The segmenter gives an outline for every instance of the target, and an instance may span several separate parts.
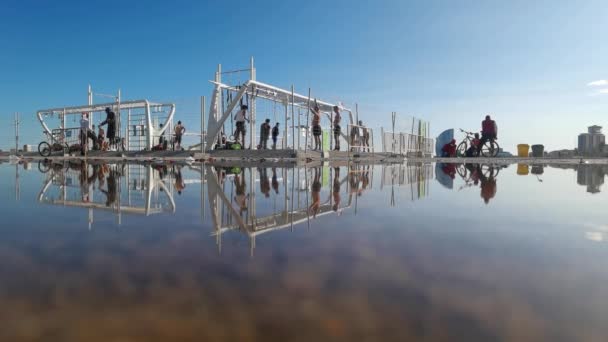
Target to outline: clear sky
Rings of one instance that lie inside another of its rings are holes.
[[[543,143],[550,149],[574,147],[577,135],[592,124],[608,126],[608,82],[588,83],[608,79],[608,7],[605,0],[573,1],[492,1],[434,1],[165,1],[59,1],[3,0],[0,12],[0,125],[0,148],[7,148],[13,141],[12,112],[21,112],[25,142],[37,143],[41,129],[34,119],[35,109],[86,103],[86,85],[92,83],[95,90],[109,93],[121,88],[126,99],[174,100],[178,105],[177,117],[195,112],[198,95],[210,95],[211,86],[208,82],[219,62],[227,69],[246,66],[250,55],[255,56],[259,80],[284,87],[294,84],[304,94],[310,86],[315,96],[348,104],[359,103],[363,120],[374,125],[389,125],[391,110],[404,115],[415,115],[430,121],[433,137],[445,128],[479,129],[481,118],[490,112],[499,124],[499,143],[514,152],[516,143]]]

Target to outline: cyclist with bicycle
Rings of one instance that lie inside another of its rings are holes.
[[[466,157],[478,157],[481,151],[481,142],[480,138],[479,133],[474,133],[474,137],[471,141],[471,145],[470,146],[466,151]]]
[[[486,116],[485,120],[481,122],[482,128],[482,133],[481,142],[480,146],[482,146],[488,141],[494,142],[497,138],[497,126],[495,121],[491,119],[490,115],[486,115]]]

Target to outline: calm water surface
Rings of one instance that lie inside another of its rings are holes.
[[[175,166],[113,165],[0,165],[1,214],[0,243],[0,341],[322,341],[608,341],[608,216],[606,212],[605,166],[552,166],[420,165],[329,167],[292,169],[276,168],[213,168],[206,165]]]

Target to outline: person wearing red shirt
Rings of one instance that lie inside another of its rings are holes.
[[[488,141],[492,141],[492,142],[497,139],[497,126],[495,121],[491,119],[490,115],[487,115],[484,121],[482,121],[482,133],[481,142],[480,146],[482,146]]]
[[[454,139],[452,139],[450,143],[445,144],[442,148],[442,157],[456,157],[456,140]]]

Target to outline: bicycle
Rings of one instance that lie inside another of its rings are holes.
[[[64,154],[69,153],[70,148],[68,144],[63,141],[63,129],[53,129],[50,135],[48,132],[44,132],[48,139],[39,143],[38,147],[38,151],[41,156],[46,157],[50,156],[52,152],[57,152],[62,151]]]
[[[478,157],[480,154],[485,157],[496,157],[500,149],[499,144],[493,139],[491,139],[482,144],[479,150],[473,152],[473,157]],[[475,137],[473,132],[469,132],[462,129],[459,130],[467,135],[465,137],[463,140],[457,147],[457,157],[466,157],[466,152],[472,144]]]

